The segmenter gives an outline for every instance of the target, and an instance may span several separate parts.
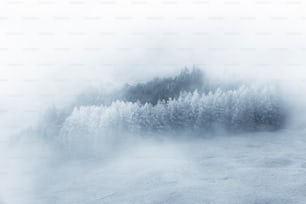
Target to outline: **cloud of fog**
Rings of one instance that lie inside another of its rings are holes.
[[[3,135],[1,141],[2,147],[1,158],[2,164],[0,202],[7,203],[31,203],[39,185],[49,183],[47,178],[41,180],[37,173],[42,171],[43,176],[51,175],[53,160],[65,163],[63,152],[53,147],[57,140],[51,142],[54,138],[66,136],[73,141],[77,128],[68,133],[61,129],[64,123],[68,125],[75,115],[79,114],[79,105],[86,111],[86,117],[79,116],[85,120],[94,118],[96,113],[90,114],[90,109],[107,99],[110,106],[114,98],[108,99],[111,94],[118,93],[127,82],[132,90],[140,84],[144,84],[155,77],[172,77],[178,74],[182,68],[196,66],[205,72],[214,83],[225,84],[224,90],[231,81],[240,85],[246,82],[257,87],[279,86],[282,94],[272,91],[272,96],[283,97],[289,110],[287,127],[275,134],[291,129],[302,128],[306,125],[304,115],[306,98],[303,92],[305,88],[305,42],[304,10],[303,5],[288,4],[270,1],[266,4],[254,3],[256,1],[244,1],[237,4],[224,3],[224,1],[190,2],[177,1],[173,4],[164,2],[155,3],[149,1],[145,4],[117,2],[113,4],[93,2],[87,3],[83,6],[71,3],[56,1],[50,5],[23,3],[10,4],[3,0],[0,5],[2,38],[0,38],[1,74],[0,126]],[[149,144],[144,143],[138,154],[144,153],[151,144],[150,138],[139,139],[148,136],[140,134],[132,140],[127,139],[123,133],[118,135],[114,144],[112,140],[104,141],[107,152],[106,157],[116,158],[110,153],[119,151],[128,152],[140,141],[147,140]],[[82,164],[73,170],[73,164],[69,163],[71,170],[61,176],[61,164],[53,184],[63,187],[68,180],[63,179],[70,174],[74,176],[82,176]],[[188,167],[179,159],[186,158],[179,153],[171,158],[179,161],[178,165],[161,167],[159,171],[164,173],[176,169]],[[147,155],[145,160],[154,157],[163,157],[156,152],[167,152],[168,147],[158,148],[159,142]],[[130,163],[129,157],[123,161],[137,169],[145,161]],[[164,166],[165,162],[147,163],[148,169],[158,166]],[[100,111],[109,108],[116,108],[116,104],[109,107],[96,107]],[[86,126],[88,121],[75,121],[80,126]],[[43,200],[39,203],[57,202],[48,195],[49,201]],[[49,159],[49,151],[60,153]],[[260,104],[263,95],[258,94],[262,97],[251,101]],[[25,128],[28,129],[17,136],[11,136]],[[181,178],[182,185],[200,178],[185,181]],[[144,107],[131,100],[140,110]],[[127,104],[123,103],[119,111],[126,108]],[[86,143],[82,143],[81,147],[86,149]],[[192,168],[187,175],[195,173]],[[91,130],[100,130],[94,125]],[[118,181],[115,190],[122,183]],[[121,118],[116,113],[111,116]],[[237,145],[230,146],[239,149]],[[113,168],[109,167],[108,174]],[[62,178],[64,183],[59,183]]]

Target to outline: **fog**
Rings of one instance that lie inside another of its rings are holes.
[[[305,5],[298,1],[133,1],[10,1],[0,1],[0,81],[1,93],[0,126],[1,130],[0,157],[0,204],[41,203],[255,203],[305,203],[305,132],[305,70]]]

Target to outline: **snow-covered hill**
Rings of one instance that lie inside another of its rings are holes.
[[[288,109],[280,91],[273,85],[259,85],[229,82],[222,83],[213,81],[198,69],[184,70],[177,76],[165,78],[156,78],[151,81],[132,86],[128,85],[118,91],[107,96],[97,93],[86,99],[78,97],[66,110],[50,109],[40,126],[40,136],[65,151],[74,154],[87,155],[94,154],[98,156],[107,152],[111,146],[123,143],[128,139],[139,137],[165,138],[163,135],[171,135],[177,137],[184,135],[191,138],[195,136],[200,137],[206,137],[217,132],[224,132],[224,134],[238,134],[243,132],[276,131],[285,127]]]

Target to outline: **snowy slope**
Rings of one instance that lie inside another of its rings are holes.
[[[222,203],[226,204],[253,203],[305,203],[306,199],[305,191],[306,167],[305,157],[306,153],[306,140],[302,133],[292,132],[288,130],[280,134],[268,133],[257,135],[245,135],[230,137],[220,136],[208,139],[199,139],[192,141],[167,141],[161,142],[143,141],[127,148],[125,152],[108,160],[94,159],[86,161],[72,161],[53,166],[44,176],[38,190],[39,198],[36,199],[36,203],[86,203],[90,204],[97,203]]]

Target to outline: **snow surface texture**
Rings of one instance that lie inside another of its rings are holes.
[[[87,203],[91,204],[106,203],[139,203],[162,204],[166,203],[219,204],[262,204],[266,203],[281,204],[305,204],[306,197],[305,193],[306,187],[305,181],[306,177],[305,150],[306,141],[301,132],[292,131],[286,131],[279,134],[267,133],[259,135],[242,135],[234,137],[225,137],[221,136],[208,139],[198,139],[181,142],[170,141],[158,142],[144,142],[134,143],[132,147],[118,155],[106,160],[93,159],[89,161],[66,161],[63,165],[49,167],[48,173],[42,176],[37,196],[33,203],[58,203],[62,204],[77,203]]]

